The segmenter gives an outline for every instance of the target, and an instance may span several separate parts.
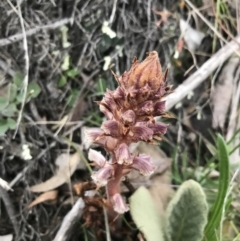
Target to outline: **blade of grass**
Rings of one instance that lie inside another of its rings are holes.
[[[208,224],[207,225],[205,229],[205,239],[203,240],[212,241],[217,241],[216,230],[219,228],[222,217],[223,208],[225,200],[229,186],[229,157],[226,144],[222,136],[219,134],[217,139],[217,143],[219,163],[219,171],[220,173],[218,189],[218,194],[215,202],[210,211]]]

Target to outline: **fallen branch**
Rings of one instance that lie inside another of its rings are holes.
[[[64,241],[68,239],[67,234],[71,229],[77,221],[79,221],[82,215],[83,210],[85,206],[85,204],[82,198],[79,198],[72,208],[64,218],[64,219],[59,230],[58,231],[53,241]]]
[[[25,34],[26,34],[27,38],[28,37],[35,34],[40,31],[43,30],[49,30],[58,28],[71,22],[73,20],[70,18],[66,18],[59,21],[49,24],[42,26],[38,26],[32,29],[27,30]],[[9,37],[8,38],[0,39],[0,46],[4,46],[9,45],[13,43],[17,42],[23,39],[24,37],[23,33],[19,33]]]
[[[236,38],[224,46],[199,68],[195,73],[190,76],[180,85],[176,88],[172,94],[166,97],[166,109],[169,110],[187,96],[189,92],[193,90],[205,80],[217,67],[228,59],[234,52],[239,51],[240,37],[240,36],[237,36]]]
[[[16,212],[12,203],[12,201],[6,189],[0,185],[0,202],[2,198],[5,206],[5,210],[6,210],[11,221],[13,226],[14,231],[16,236],[15,235],[15,240],[18,240],[19,236],[20,225],[17,219],[17,217]]]

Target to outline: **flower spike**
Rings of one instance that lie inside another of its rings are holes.
[[[120,194],[120,183],[124,176],[134,169],[138,171],[143,175],[150,175],[154,172],[155,168],[151,161],[150,156],[143,153],[135,156],[130,152],[129,147],[131,143],[142,141],[153,144],[162,139],[167,130],[168,125],[160,122],[156,122],[154,118],[158,116],[164,117],[168,117],[165,112],[165,100],[162,99],[170,92],[170,87],[166,87],[166,81],[167,71],[163,74],[157,51],[151,51],[143,62],[139,62],[135,56],[131,68],[120,76],[117,76],[112,72],[119,86],[113,91],[107,90],[102,100],[98,103],[101,111],[106,116],[107,120],[102,123],[101,128],[88,134],[88,138],[92,143],[97,144],[104,148],[111,156],[110,161],[106,160],[101,153],[90,149],[89,154],[89,160],[93,161],[99,169],[92,174],[92,178],[97,185],[102,186],[106,185],[108,196],[108,202],[117,213],[123,213],[130,210]]]

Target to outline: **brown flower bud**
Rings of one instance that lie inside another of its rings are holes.
[[[135,59],[133,65],[128,73],[128,80],[125,84],[129,87],[133,86],[137,88],[141,88],[148,84],[151,88],[153,92],[157,90],[159,88],[162,81],[162,69],[159,61],[158,54],[156,51],[152,51],[144,61],[140,63]]]
[[[125,112],[124,112],[121,117],[121,121],[123,122],[124,126],[129,126],[135,123],[135,120],[136,116],[133,110],[129,110]]]
[[[109,135],[113,137],[119,137],[122,131],[121,132],[121,128],[118,121],[113,120],[109,120],[104,122],[103,123],[101,127],[101,128],[107,136],[108,135]]]

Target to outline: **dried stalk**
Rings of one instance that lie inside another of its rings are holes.
[[[19,1],[17,1],[18,7],[18,13],[20,20],[22,30],[23,38],[23,45],[25,61],[25,73],[23,83],[23,100],[21,106],[21,110],[20,108],[19,115],[17,121],[17,125],[16,129],[14,133],[14,139],[17,133],[22,118],[24,106],[26,99],[27,95],[27,91],[29,76],[29,60],[28,49],[27,38],[25,29],[24,22],[22,15],[21,8],[21,2]]]
[[[240,36],[237,36],[236,38],[224,46],[207,61],[194,73],[190,76],[179,86],[174,90],[174,93],[166,97],[166,109],[169,110],[187,96],[190,91],[192,91],[204,81],[215,69],[229,58],[234,52],[239,51],[240,37]]]
[[[49,30],[58,28],[71,22],[72,19],[70,18],[66,18],[61,20],[60,20],[53,23],[42,26],[38,26],[34,28],[30,29],[26,31],[26,36],[28,37],[33,35],[42,30]],[[0,46],[4,46],[9,45],[13,43],[17,42],[23,39],[24,38],[24,34],[23,33],[19,33],[9,37],[8,38],[0,39]]]
[[[78,220],[80,220],[85,204],[82,198],[79,198],[72,208],[65,217],[62,223],[60,228],[57,233],[53,241],[63,241],[68,240],[67,234],[69,231]]]

